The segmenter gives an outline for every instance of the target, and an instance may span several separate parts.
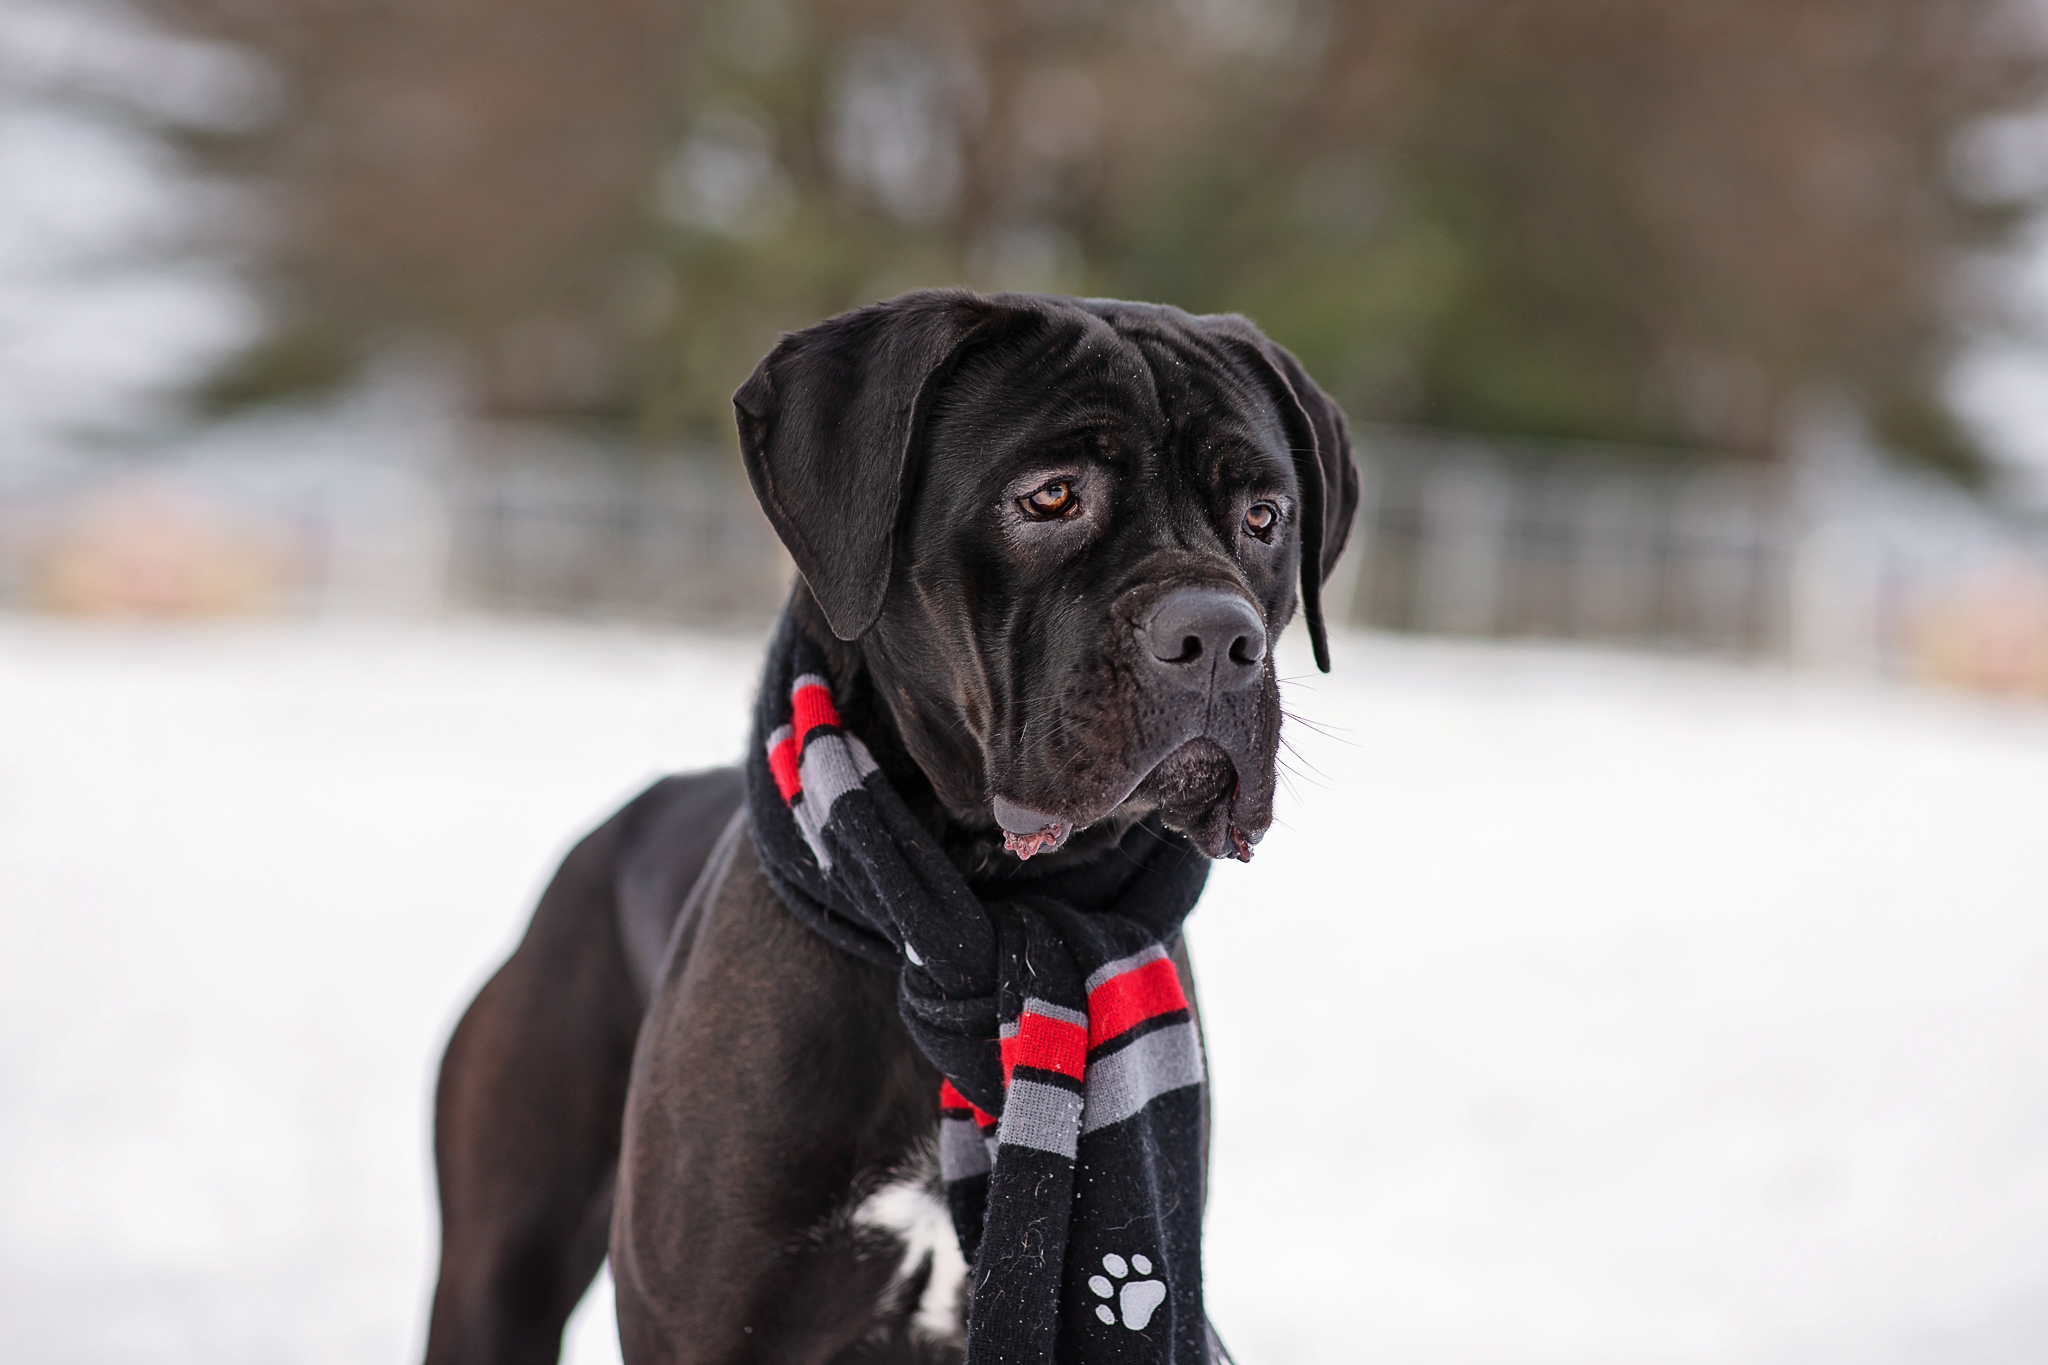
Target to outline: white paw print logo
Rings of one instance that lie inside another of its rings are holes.
[[[1123,1280],[1134,1271],[1140,1275],[1149,1276],[1153,1268],[1151,1261],[1143,1255],[1133,1255],[1127,1263],[1124,1257],[1111,1252],[1102,1258],[1102,1267],[1108,1274],[1090,1276],[1088,1287],[1098,1298],[1107,1300],[1115,1298],[1117,1310],[1108,1303],[1097,1304],[1095,1312],[1102,1322],[1113,1325],[1119,1321],[1119,1308],[1123,1325],[1130,1330],[1143,1330],[1167,1295],[1167,1288],[1162,1281],[1155,1279],[1130,1280],[1119,1289],[1112,1279]]]

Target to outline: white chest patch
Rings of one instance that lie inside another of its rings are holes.
[[[948,1210],[935,1184],[935,1171],[915,1170],[876,1190],[857,1206],[851,1219],[857,1226],[889,1235],[901,1243],[903,1253],[889,1290],[893,1294],[913,1279],[928,1262],[931,1271],[912,1318],[912,1330],[922,1336],[941,1341],[959,1341],[961,1334],[961,1304],[967,1269]]]

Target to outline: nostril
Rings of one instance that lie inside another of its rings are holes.
[[[1258,676],[1257,667],[1266,653],[1264,623],[1251,602],[1239,593],[1219,586],[1191,585],[1172,591],[1159,601],[1139,631],[1142,647],[1160,665],[1165,667],[1177,686],[1206,687],[1227,676],[1231,687],[1246,685]]]

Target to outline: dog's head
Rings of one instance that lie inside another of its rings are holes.
[[[1072,831],[1158,812],[1209,855],[1246,857],[1270,824],[1281,713],[1271,645],[1302,602],[1319,666],[1328,668],[1319,589],[1343,546],[1359,494],[1344,417],[1287,354],[1243,319],[1112,301],[930,290],[857,310],[784,337],[734,398],[748,476],[835,636],[857,645],[909,751],[954,819],[999,828],[1020,857],[1063,845]]]

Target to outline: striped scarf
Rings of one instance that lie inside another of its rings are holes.
[[[1150,820],[1132,828],[1117,851],[1077,869],[969,883],[878,771],[863,742],[843,726],[816,650],[786,618],[771,648],[746,774],[751,831],[780,899],[804,925],[854,955],[900,971],[900,1007],[915,1043],[940,1073],[940,1165],[955,1226],[970,1264],[967,1365],[1205,1364],[1221,1357],[1206,1326],[1201,1295],[1203,1069],[1200,1042],[1169,949],[1206,880],[1208,861]]]

